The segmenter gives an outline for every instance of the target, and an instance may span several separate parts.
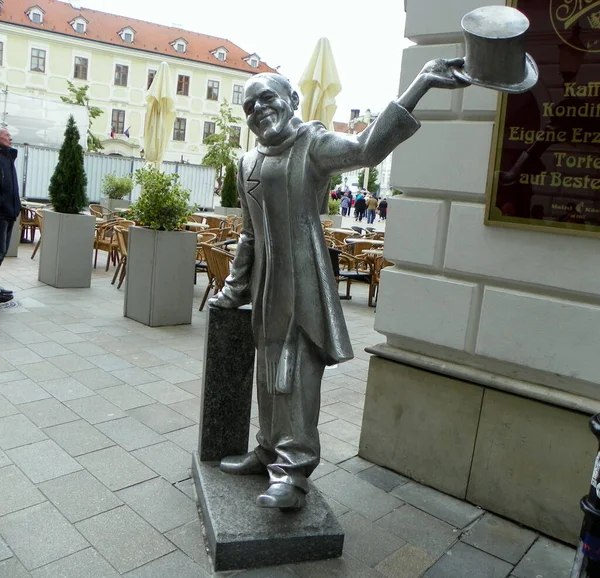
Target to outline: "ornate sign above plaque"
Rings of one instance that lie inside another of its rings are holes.
[[[526,43],[526,49],[539,65],[539,82],[530,92],[517,95],[501,95],[494,136],[487,195],[486,224],[594,236],[600,236],[600,0],[516,0],[511,4],[527,16],[531,24]]]

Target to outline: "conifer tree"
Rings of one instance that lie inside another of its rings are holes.
[[[221,205],[224,207],[236,207],[238,198],[235,179],[235,170],[233,164],[228,164],[226,170],[221,195]]]
[[[72,214],[78,214],[87,206],[88,200],[86,195],[87,177],[84,168],[84,156],[83,149],[79,143],[80,135],[73,116],[70,115],[64,135],[64,140],[60,150],[58,162],[49,184],[49,197],[56,212]]]

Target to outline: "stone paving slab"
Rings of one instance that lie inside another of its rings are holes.
[[[17,448],[6,452],[8,456],[29,478],[33,483],[38,484],[51,479],[82,469],[82,466],[70,456],[57,444],[51,440],[46,440]]]
[[[188,578],[207,578],[211,575],[206,573],[203,569],[184,554],[178,551],[167,555],[144,566],[126,574],[127,578],[163,578],[167,577]]]
[[[83,535],[102,555],[113,566],[122,574],[139,567],[174,550],[176,547],[138,515],[126,506],[122,506],[78,523],[75,526]]]
[[[196,503],[183,493],[176,489],[161,477],[118,491],[116,495],[160,532],[165,533],[195,520],[198,516]]]
[[[192,325],[151,329],[123,317],[123,291],[111,285],[112,271],[105,273],[102,264],[94,271],[91,289],[56,290],[37,282],[38,260],[28,259],[32,246],[22,245],[19,259],[6,259],[0,270],[0,284],[16,290],[15,307],[0,309],[0,423],[4,423],[0,444],[17,446],[0,451],[0,578],[100,578],[127,575],[137,578],[203,576],[261,578],[422,578],[426,576],[460,578],[486,578],[507,569],[513,578],[568,578],[575,550],[478,510],[473,506],[425,487],[358,457],[357,434],[361,426],[369,356],[363,347],[385,340],[373,330],[374,310],[367,307],[367,285],[353,286],[353,300],[342,303],[356,358],[324,372],[322,413],[319,422],[322,433],[323,459],[311,478],[326,489],[325,498],[346,531],[346,545],[342,559],[295,565],[215,574],[205,548],[201,522],[195,511],[195,489],[189,478],[190,454],[197,441],[206,314],[197,310],[205,287],[203,278],[196,287]],[[257,405],[253,400],[250,447],[255,444]],[[32,538],[43,534],[41,548]],[[49,526],[58,531],[48,541]],[[443,551],[451,547],[452,557]]]
[[[115,443],[90,424],[81,419],[67,423],[46,428],[44,432],[59,445],[70,455],[75,457],[112,446]]]
[[[112,491],[116,491],[142,482],[157,476],[157,474],[120,447],[115,446],[78,457],[78,460],[85,468]]]
[[[342,504],[352,509],[371,521],[379,519],[402,505],[402,502],[393,496],[350,474],[343,469],[338,470],[316,481],[315,484],[322,493],[333,498]]]
[[[512,565],[491,555],[481,551],[466,544],[459,542],[454,546],[436,563],[424,574],[423,578],[451,578],[476,576],[483,578],[507,578],[512,568]]]
[[[93,548],[88,548],[81,551],[34,570],[31,574],[32,578],[117,578],[121,575]]]
[[[135,419],[131,417],[120,418],[99,424],[97,424],[96,428],[122,447],[124,450],[131,451],[165,441],[165,438],[158,434],[153,430]]]
[[[78,420],[79,416],[73,412],[63,404],[54,398],[51,398],[19,405],[18,409],[40,428],[44,428]]]
[[[517,578],[564,578],[570,577],[575,554],[574,549],[543,537],[540,537],[529,550],[513,571],[513,575]]]
[[[474,524],[461,539],[463,542],[489,553],[512,564],[517,564],[530,548],[537,537],[535,533],[492,514],[487,513]]]
[[[377,525],[387,530],[423,551],[433,559],[437,559],[455,543],[460,536],[460,532],[448,524],[408,504],[393,511],[377,521]]]
[[[482,509],[448,495],[444,494],[426,486],[421,485],[415,482],[410,482],[399,487],[391,492],[396,496],[402,500],[435,516],[458,528],[464,528],[484,513]]]
[[[74,523],[122,505],[122,502],[117,495],[110,491],[87,471],[83,470],[42,483],[38,487],[44,494],[60,511],[70,522]]]
[[[0,518],[0,532],[11,549],[27,569],[31,570],[62,558],[87,547],[88,543],[74,527],[61,515],[57,509],[48,502],[40,504],[7,515]]]

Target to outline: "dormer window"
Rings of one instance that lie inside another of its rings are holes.
[[[85,18],[81,17],[77,17],[77,18],[70,22],[71,26],[73,27],[74,31],[81,34],[85,34],[87,31],[87,26],[88,22]]]
[[[187,50],[187,42],[184,38],[180,38],[171,43],[171,45],[175,50],[176,52],[181,53],[185,53]]]
[[[43,9],[38,6],[33,6],[26,11],[26,14],[29,18],[31,22],[38,24],[43,24],[43,19],[45,12]]]
[[[133,43],[135,38],[135,30],[129,27],[123,29],[118,33],[123,41],[129,43]]]
[[[252,54],[247,57],[243,59],[253,68],[258,68],[260,63],[260,57],[256,54]]]
[[[211,52],[217,59],[218,60],[222,62],[226,61],[227,57],[228,51],[225,47],[222,46]]]

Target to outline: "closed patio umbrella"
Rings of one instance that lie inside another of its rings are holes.
[[[320,38],[317,43],[308,65],[299,82],[299,87],[303,97],[301,108],[302,117],[304,121],[317,120],[323,123],[327,129],[331,130],[334,115],[337,109],[335,98],[341,91],[341,85],[330,43],[327,38]]]
[[[175,91],[169,66],[165,61],[161,63],[146,96],[147,108],[144,131],[144,141],[145,159],[159,167],[161,163],[172,133],[175,117]]]

